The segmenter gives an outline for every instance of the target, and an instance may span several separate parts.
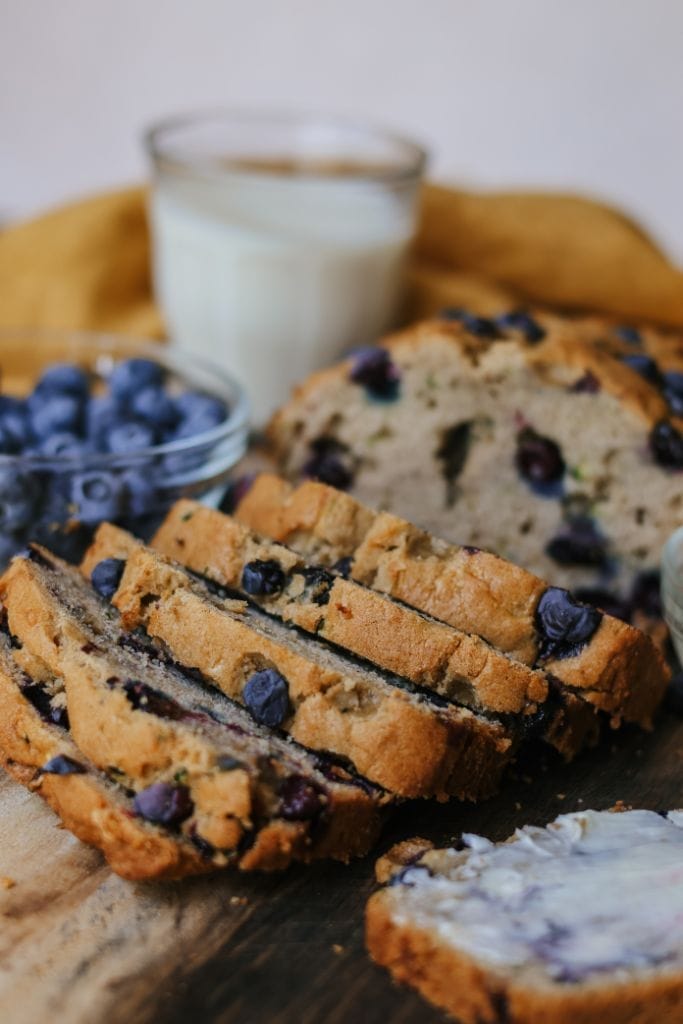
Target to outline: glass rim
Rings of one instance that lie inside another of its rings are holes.
[[[400,133],[353,117],[312,110],[306,111],[281,110],[261,108],[240,108],[218,107],[172,115],[154,122],[143,132],[142,139],[146,151],[155,167],[167,167],[173,170],[222,177],[240,175],[256,181],[272,180],[279,176],[268,170],[216,167],[215,158],[187,157],[167,145],[168,136],[186,129],[213,122],[258,124],[277,123],[281,126],[297,127],[318,124],[337,129],[352,131],[361,136],[378,139],[401,151],[403,155],[396,159],[396,166],[364,169],[362,174],[352,176],[341,172],[318,171],[310,167],[302,167],[293,180],[400,183],[419,180],[427,164],[428,152],[425,147]]]
[[[122,467],[147,462],[151,459],[173,454],[190,454],[195,451],[249,432],[250,402],[242,385],[232,376],[211,360],[200,357],[181,348],[149,338],[106,331],[61,328],[1,327],[0,332],[0,350],[3,342],[25,337],[42,338],[49,342],[70,339],[92,352],[99,348],[103,353],[117,345],[130,349],[130,355],[146,355],[168,365],[173,362],[190,365],[211,374],[219,385],[213,394],[225,399],[225,392],[230,392],[229,413],[225,420],[209,430],[189,437],[157,444],[126,453],[96,452],[80,455],[0,454],[0,468],[14,467],[23,471],[52,471],[69,472],[76,468],[86,470]],[[183,370],[176,367],[174,371],[182,380]]]

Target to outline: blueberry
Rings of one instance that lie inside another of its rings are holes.
[[[17,454],[21,451],[22,445],[21,441],[17,436],[11,425],[7,423],[5,417],[0,422],[0,454],[5,455],[13,455]]]
[[[50,394],[63,394],[70,395],[82,400],[88,396],[89,390],[89,379],[87,373],[81,368],[72,364],[53,364],[42,373],[34,390],[44,396]]]
[[[70,500],[74,507],[76,517],[85,523],[96,523],[103,520],[116,518],[121,511],[122,487],[119,477],[103,471],[92,471],[84,473],[75,474],[71,480],[70,493]]]
[[[638,346],[642,344],[642,337],[639,331],[631,325],[621,325],[614,328],[614,334],[621,340],[627,344],[635,346]]]
[[[540,342],[546,335],[546,330],[526,311],[522,309],[511,311],[501,315],[496,319],[501,328],[516,330],[524,334],[527,341],[532,344]]]
[[[110,600],[118,588],[125,568],[125,561],[117,558],[108,558],[97,563],[91,574],[91,583],[96,592],[105,599]]]
[[[258,723],[273,728],[279,727],[285,720],[289,712],[289,697],[287,681],[282,675],[273,669],[265,669],[252,675],[245,684],[242,694],[245,705],[253,718]]]
[[[353,482],[353,476],[344,459],[348,450],[345,445],[333,438],[324,436],[314,440],[310,443],[311,455],[301,468],[303,476],[312,478],[340,490],[347,490]]]
[[[306,596],[311,602],[321,606],[327,604],[330,598],[330,590],[334,583],[335,577],[331,571],[318,566],[306,567],[301,570],[306,582]]]
[[[592,394],[599,393],[601,389],[601,384],[597,377],[590,371],[586,371],[576,382],[570,386],[569,390],[573,393],[583,393]]]
[[[108,381],[111,393],[119,402],[127,402],[136,394],[146,387],[161,387],[164,377],[164,370],[159,364],[152,360],[141,358],[133,358],[117,364],[112,371]]]
[[[73,774],[82,774],[86,772],[85,767],[80,763],[66,755],[57,755],[49,760],[46,764],[42,766],[41,771],[44,774],[66,775]]]
[[[285,574],[279,562],[273,559],[267,560],[255,560],[246,564],[242,573],[241,584],[246,593],[252,595],[271,595],[279,593],[284,587],[286,580]]]
[[[363,385],[370,396],[377,399],[386,400],[394,400],[398,398],[400,385],[400,372],[385,348],[377,347],[359,350],[354,356],[348,378],[355,383]]]
[[[36,478],[29,474],[22,474],[12,469],[0,467],[0,531],[10,533],[24,529],[29,526],[35,517],[38,500]]]
[[[134,800],[134,808],[136,813],[147,821],[171,827],[177,826],[192,814],[194,807],[188,786],[159,782],[151,785],[137,794]]]
[[[437,459],[442,462],[442,474],[446,482],[446,501],[449,508],[453,505],[457,496],[456,481],[463,469],[469,454],[472,429],[472,421],[464,421],[445,429],[441,434],[440,443],[435,454]]]
[[[40,683],[29,682],[21,686],[21,694],[39,714],[41,718],[45,721],[68,729],[69,725],[66,708],[53,706],[50,695]]]
[[[199,420],[212,423],[215,427],[227,418],[228,411],[223,401],[216,397],[202,392],[186,391],[175,397],[175,406],[178,414],[184,421]]]
[[[482,338],[496,339],[501,337],[501,332],[495,321],[489,318],[471,315],[467,315],[462,319],[463,324],[470,333]]]
[[[126,454],[141,451],[153,446],[156,441],[155,433],[151,426],[139,420],[126,420],[113,424],[106,435],[106,447],[109,452],[120,454]]]
[[[602,619],[601,613],[595,608],[580,604],[565,590],[551,586],[543,593],[538,604],[535,618],[536,626],[541,637],[540,650],[541,658],[564,658],[574,656],[585,644],[596,631]]]
[[[136,518],[146,516],[158,510],[160,506],[160,496],[150,467],[144,470],[128,470],[121,475],[121,479],[124,489],[124,495],[122,500],[123,510],[128,517]]]
[[[55,432],[67,432],[79,434],[81,429],[83,407],[81,401],[72,395],[64,394],[49,394],[45,396],[35,394],[28,399],[32,430],[36,437],[40,440]]]
[[[332,570],[344,578],[349,578],[353,563],[353,556],[345,556],[336,561],[332,567]]]
[[[0,451],[4,454],[17,454],[30,445],[32,438],[32,432],[27,412],[23,407],[17,408],[10,408],[0,411]]]
[[[660,587],[660,573],[656,568],[638,573],[634,581],[630,597],[630,602],[633,609],[641,612],[650,618],[659,619],[663,618],[663,612]]]
[[[663,467],[673,469],[683,469],[683,435],[672,424],[665,420],[661,420],[652,428],[649,438],[650,449],[656,462]]]
[[[172,720],[181,720],[186,717],[185,709],[176,701],[162,692],[141,681],[135,680],[128,680],[123,683],[123,689],[130,704],[137,710],[141,710],[159,717]]]
[[[160,387],[151,386],[144,388],[133,396],[130,401],[130,411],[135,416],[151,425],[156,430],[161,432],[170,430],[176,426],[180,417],[180,413],[174,400]]]
[[[668,403],[672,413],[674,415],[683,417],[683,372],[670,371],[663,374],[663,394]]]
[[[571,521],[564,531],[550,541],[546,547],[546,553],[557,562],[562,565],[593,566],[603,566],[607,560],[606,542],[604,537],[600,534],[592,520],[587,517],[578,517]]]
[[[531,428],[525,428],[518,434],[515,461],[520,475],[529,483],[542,485],[555,483],[561,481],[566,468],[560,447],[552,440],[538,434]]]
[[[219,509],[227,514],[231,514],[235,512],[238,506],[250,489],[256,477],[256,473],[249,473],[236,478],[230,481],[219,505]]]
[[[634,354],[621,357],[621,361],[640,375],[646,380],[658,388],[662,386],[662,378],[658,367],[655,361],[645,354]]]
[[[285,779],[279,790],[280,804],[279,813],[281,817],[287,820],[298,821],[310,820],[318,814],[324,805],[324,798],[320,789],[304,776],[292,775]]]
[[[574,595],[578,601],[594,606],[609,615],[627,622],[631,620],[631,608],[629,602],[605,589],[587,587],[576,590]]]
[[[100,448],[104,437],[108,432],[121,418],[121,409],[115,399],[108,395],[92,398],[88,403],[85,410],[85,428],[87,436]]]
[[[88,444],[75,434],[68,432],[57,432],[43,439],[38,446],[37,451],[42,455],[53,457],[65,456],[69,457],[84,456],[92,451]]]

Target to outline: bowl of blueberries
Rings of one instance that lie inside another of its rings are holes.
[[[68,560],[79,560],[99,522],[110,520],[148,539],[174,500],[184,495],[215,503],[221,500],[231,469],[246,451],[249,421],[248,400],[239,385],[218,367],[166,345],[119,336],[73,332],[7,331],[0,331],[0,567],[29,542],[38,541]]]

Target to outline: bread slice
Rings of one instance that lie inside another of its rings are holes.
[[[518,716],[532,723],[539,710],[546,719],[543,735],[569,758],[596,735],[596,723],[591,711],[571,694],[561,694],[551,678],[502,654],[477,636],[458,631],[381,594],[321,568],[307,565],[292,550],[258,537],[231,518],[197,503],[181,500],[171,510],[152,541],[152,546],[220,585],[240,588],[244,572],[265,563],[274,565],[281,578],[274,594],[250,594],[250,599],[274,615],[441,696],[487,714]],[[589,694],[597,706],[602,696]],[[524,727],[524,720],[517,719],[516,726]]]
[[[104,559],[117,558],[127,560],[120,585],[112,600],[127,628],[142,627],[168,650],[178,662],[198,670],[226,694],[242,703],[253,673],[275,669],[285,688],[285,700],[274,723],[305,745],[349,759],[360,773],[400,796],[478,799],[495,792],[502,770],[514,752],[512,736],[501,725],[462,709],[429,699],[407,684],[352,661],[326,644],[302,635],[245,602],[219,598],[194,576],[109,523],[101,525],[81,567],[87,576]]]
[[[0,632],[0,761],[8,773],[17,781],[42,797],[61,819],[65,826],[82,841],[101,850],[110,866],[116,873],[129,880],[173,879],[209,871],[219,866],[212,857],[202,854],[188,839],[147,822],[136,814],[132,796],[119,784],[94,766],[75,745],[69,732],[62,684],[46,671],[38,679],[27,675],[13,659],[9,636]]]
[[[425,322],[385,340],[378,349],[357,355],[304,381],[271,423],[268,433],[275,465],[291,480],[312,476],[349,491],[368,506],[393,513],[450,542],[492,550],[556,586],[585,592],[600,606],[619,600],[627,614],[640,605],[643,580],[658,568],[662,545],[683,516],[683,433],[681,379],[681,336],[655,343],[650,332],[626,331],[597,321],[579,323],[554,317],[535,324],[537,331],[471,318],[454,312],[457,319]]]
[[[570,657],[563,651],[543,656],[543,624],[538,615],[539,602],[549,587],[543,580],[492,553],[445,543],[390,513],[375,513],[350,495],[316,481],[306,481],[296,488],[271,473],[257,476],[236,508],[235,517],[249,528],[293,548],[307,559],[329,567],[347,559],[350,578],[383,592],[461,630],[479,633],[485,640],[527,665],[540,664],[557,679],[580,692],[589,688],[612,693],[614,701],[604,704],[616,721],[622,718],[647,726],[665,688],[668,672],[650,638],[621,620],[603,612],[597,630]]]
[[[367,946],[373,959],[465,1024],[598,1024],[680,1024],[683,1020],[683,890],[680,867],[683,856],[683,811],[663,817],[649,810],[618,813],[588,811],[563,815],[544,829],[527,826],[498,846],[476,836],[463,836],[465,849],[409,850],[409,860],[368,903],[366,917]]]
[[[146,640],[119,631],[115,612],[94,593],[79,572],[35,546],[28,557],[15,558],[1,581],[0,588],[11,633],[26,650],[64,680],[71,730],[78,747],[99,768],[115,775],[136,794],[136,805],[145,817],[173,825],[202,851],[245,869],[280,869],[292,861],[327,856],[343,859],[368,851],[379,831],[382,791],[259,727],[237,705],[160,659]]]

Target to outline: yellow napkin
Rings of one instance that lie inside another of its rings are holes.
[[[518,193],[472,193],[431,185],[424,188],[421,214],[408,283],[409,312],[414,317],[431,314],[448,305],[465,306],[481,313],[495,312],[522,302],[570,310],[592,310],[620,319],[683,326],[683,275],[634,222],[611,208],[574,196]],[[143,187],[85,199],[0,233],[0,326],[38,326],[112,330],[156,337],[163,336],[163,323],[152,298],[149,265],[150,248]]]

